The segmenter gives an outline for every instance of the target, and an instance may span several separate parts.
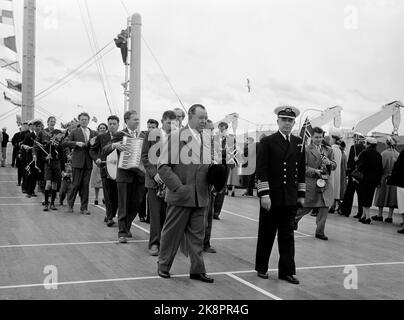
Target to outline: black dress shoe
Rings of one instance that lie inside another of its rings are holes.
[[[163,271],[159,270],[158,271],[158,275],[163,278],[167,279],[171,277],[170,273],[168,272]]]
[[[107,226],[110,227],[114,226],[115,223],[112,219],[107,221]]]
[[[214,216],[213,219],[216,220],[220,220],[219,216]]]
[[[357,215],[353,216],[354,218],[359,219],[362,217],[362,216],[363,215],[358,213]]]
[[[371,216],[372,220],[377,221],[383,221],[383,217],[381,216],[372,216],[372,218]]]
[[[295,284],[296,284],[296,285],[300,283],[298,279],[291,275],[287,276],[279,276],[279,279],[284,280],[290,283]]]
[[[392,223],[393,221],[393,219],[391,218],[387,218],[383,221],[386,223]]]
[[[370,218],[368,219],[364,218],[359,221],[362,222],[364,224],[371,224],[371,219]]]
[[[211,253],[215,253],[217,252],[215,248],[211,247],[207,247],[203,249],[204,252]]]
[[[128,238],[132,238],[133,237],[131,232],[129,231],[126,236]]]
[[[108,219],[107,215],[105,218],[104,216],[104,223],[107,223],[109,219]]]
[[[267,272],[263,273],[265,272],[257,272],[257,276],[264,279],[268,279],[269,277]]]
[[[328,237],[324,235],[320,235],[316,234],[315,237],[322,240],[326,240],[324,241],[328,240]]]
[[[207,277],[206,274],[190,274],[190,279],[197,280],[208,283],[213,283],[214,281],[214,279]]]
[[[404,234],[404,228],[399,230],[398,229],[397,233],[402,234]]]

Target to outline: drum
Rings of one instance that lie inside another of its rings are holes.
[[[106,161],[106,168],[109,179],[116,180],[117,175],[118,163],[118,154],[116,150],[115,149],[112,153],[107,156]]]

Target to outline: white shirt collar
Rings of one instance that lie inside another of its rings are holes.
[[[201,143],[201,136],[200,136],[199,132],[198,132],[194,129],[192,129],[192,128],[188,126],[189,129],[194,137],[198,143]]]
[[[279,132],[283,137],[286,141],[287,140],[287,136],[284,134],[279,130]],[[289,143],[290,141],[291,133],[290,135],[289,133]]]

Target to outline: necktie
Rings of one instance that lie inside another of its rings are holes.
[[[222,164],[226,164],[226,137],[223,137],[222,140]]]
[[[290,143],[290,139],[289,135],[286,135],[286,140],[288,144]]]
[[[87,130],[83,129],[83,132],[86,144],[88,141]]]

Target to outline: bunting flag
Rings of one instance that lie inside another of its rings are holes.
[[[8,10],[0,10],[0,23],[11,25],[13,26],[14,24],[13,12]]]
[[[311,137],[313,133],[313,129],[309,120],[307,116],[305,120],[305,121],[300,131],[299,136],[304,140],[302,141],[306,141]]]
[[[1,38],[0,39],[0,45],[2,45],[13,51],[17,53],[16,46],[16,41],[15,36],[9,36],[11,37]]]
[[[0,68],[2,68],[16,72],[20,74],[21,72],[20,65],[18,61],[13,61],[8,59],[2,58],[0,58]]]
[[[22,83],[8,79],[6,79],[7,85],[8,88],[19,92],[22,92]]]
[[[15,101],[9,97],[7,96],[5,92],[3,92],[3,95],[5,100],[10,102],[15,105],[20,107],[23,105],[19,102]]]

